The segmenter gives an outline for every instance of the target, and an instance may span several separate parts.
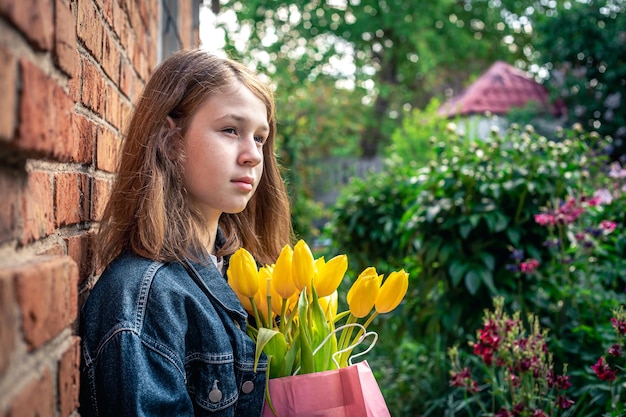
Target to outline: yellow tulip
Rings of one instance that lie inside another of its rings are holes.
[[[369,314],[374,306],[381,285],[382,275],[378,275],[374,267],[368,267],[361,273],[348,292],[347,299],[350,311],[355,318],[362,318]]]
[[[392,272],[383,283],[381,287],[375,302],[376,311],[381,314],[389,312],[395,309],[400,303],[406,294],[408,287],[408,280],[409,274],[403,270]]]
[[[227,273],[228,277],[228,281],[234,291],[243,297],[252,298],[255,296],[259,289],[259,283],[257,265],[252,255],[245,248],[239,248],[231,257],[229,267]]]
[[[338,292],[334,291],[331,295],[319,298],[319,302],[321,307],[324,312],[327,321],[332,321],[336,317],[338,308]]]
[[[348,268],[348,259],[346,255],[338,255],[333,258],[322,266],[318,266],[318,272],[315,281],[315,287],[319,297],[325,297],[330,295],[337,290]]]
[[[257,293],[254,298],[254,301],[260,314],[267,323],[268,320],[268,302],[267,298],[268,292],[268,287],[271,287],[271,281],[272,271],[270,266],[264,266],[259,269],[258,275],[259,283],[259,289]]]
[[[311,251],[308,245],[304,240],[299,240],[294,247],[292,263],[292,278],[296,288],[300,291],[305,287],[309,287],[316,274],[315,262]]]
[[[272,286],[281,299],[289,299],[297,290],[292,278],[292,268],[293,250],[289,245],[285,245],[282,249],[274,267],[272,277]]]
[[[244,297],[239,294],[240,293],[235,292],[239,300],[244,308],[249,314],[253,315],[253,308],[251,303],[250,298]]]

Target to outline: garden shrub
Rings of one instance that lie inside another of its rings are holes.
[[[569,373],[575,383],[571,393],[574,398],[592,400],[597,404],[605,404],[604,393],[590,367],[597,360],[599,343],[610,331],[608,323],[612,308],[624,299],[624,242],[623,194],[616,193],[613,201],[586,213],[586,220],[597,225],[602,220],[610,220],[622,229],[595,242],[593,256],[563,263],[546,243],[553,232],[535,220],[535,216],[573,198],[580,202],[591,199],[597,191],[615,185],[615,179],[608,176],[605,139],[577,128],[557,132],[557,140],[552,141],[538,134],[529,126],[522,128],[514,125],[502,135],[496,131],[483,140],[470,140],[457,133],[454,126],[431,141],[436,157],[423,167],[410,161],[410,155],[390,155],[383,172],[352,182],[342,193],[333,211],[330,227],[326,231],[335,245],[359,263],[381,265],[381,271],[401,265],[412,274],[409,291],[402,309],[379,327],[380,358],[373,358],[371,362],[397,364],[392,381],[402,382],[402,356],[407,348],[432,350],[434,345],[447,347],[469,340],[480,325],[480,317],[496,295],[504,297],[509,308],[535,314],[550,332],[550,348],[561,363],[571,362]],[[423,372],[430,384],[428,390],[416,388],[413,413],[440,415],[443,408],[450,415],[467,415],[456,405],[458,414],[451,411],[454,403],[448,386],[441,383],[440,373]],[[403,387],[393,384],[381,389],[391,399],[390,410],[406,410],[396,399]],[[520,253],[517,263],[532,261],[534,275],[511,269]],[[579,277],[570,285],[563,285],[562,278],[569,269]],[[567,252],[581,249],[570,229]],[[595,415],[586,410],[574,415]],[[584,410],[579,403],[574,409]]]

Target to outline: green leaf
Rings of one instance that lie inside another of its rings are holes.
[[[520,233],[519,229],[515,227],[510,227],[506,229],[506,234],[508,238],[512,245],[516,247],[519,246],[521,236]]]
[[[284,368],[284,362],[282,362],[282,358],[284,358],[287,350],[287,342],[284,335],[277,330],[261,327],[258,332],[256,342],[256,348],[254,364],[254,369],[256,369],[262,352],[264,351],[271,363],[270,366],[271,371],[275,372],[275,375],[270,377],[281,376]]]
[[[299,298],[298,305],[300,352],[300,374],[312,373],[315,372],[315,367],[312,350],[312,337],[310,331],[310,327],[308,319],[308,302],[305,288],[301,293]]]
[[[493,295],[497,293],[493,280],[493,274],[492,270],[491,270],[483,268],[478,271],[478,272],[480,276],[482,283],[484,283]]]
[[[480,252],[479,255],[483,263],[488,269],[489,271],[493,271],[495,267],[495,260],[494,256],[489,253],[485,252]]]
[[[332,346],[329,340],[322,345],[322,344],[330,333],[330,329],[325,316],[324,312],[320,306],[318,297],[314,287],[312,289],[312,301],[309,306],[311,313],[311,325],[312,341],[313,351],[317,350],[313,357],[315,366],[315,371],[318,372],[328,370],[329,368]]]
[[[475,295],[480,287],[482,281],[481,278],[477,272],[471,269],[465,276],[465,285],[467,289],[471,295]]]
[[[469,223],[465,223],[460,226],[459,231],[460,234],[463,239],[467,239],[469,235],[474,227],[473,225]]]
[[[453,261],[448,269],[451,279],[452,283],[454,287],[458,286],[466,271],[469,265],[461,261]]]
[[[495,212],[496,222],[494,226],[494,231],[496,232],[500,232],[506,229],[509,224],[509,218],[504,214],[498,211]]]

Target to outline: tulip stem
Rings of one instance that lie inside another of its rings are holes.
[[[364,329],[360,329],[355,337],[352,341],[352,345],[356,343],[357,343],[358,339],[363,335],[367,328],[376,317],[378,314],[377,310],[376,312],[375,310],[363,325]]]
[[[284,334],[285,325],[286,317],[285,318],[288,301],[287,299],[283,298],[282,301],[281,312],[279,324],[279,331]]]
[[[250,297],[250,299],[255,319],[257,323],[257,327],[262,327],[260,326],[266,327],[266,325],[262,319],[262,318],[259,313],[258,309],[254,301],[253,297]]]
[[[267,304],[268,312],[267,310],[268,324],[267,322],[268,328],[269,328],[273,329],[275,325],[272,308],[271,301],[271,296],[268,292],[267,300]]]
[[[342,351],[347,347],[346,340],[350,340],[352,332],[354,326],[349,326],[349,327],[341,331],[341,335],[340,340],[338,346],[338,351]],[[340,355],[340,359],[339,363],[340,367],[345,367],[344,363],[347,359],[346,354],[348,357],[350,352],[345,352]],[[346,325],[350,325],[357,322],[357,319],[351,312],[346,322]]]

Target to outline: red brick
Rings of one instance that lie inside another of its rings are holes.
[[[68,417],[78,408],[79,402],[78,396],[80,381],[79,373],[80,357],[80,339],[77,337],[73,337],[72,342],[68,349],[64,352],[59,362],[58,369],[58,378],[60,413],[60,417]]]
[[[181,47],[185,48],[189,47],[192,43],[191,39],[192,33],[190,24],[184,24],[190,21],[192,19],[186,19],[186,16],[191,16],[192,11],[191,10],[192,4],[188,1],[180,1],[179,4],[179,16],[177,26],[179,29],[179,35],[182,43]]]
[[[73,160],[85,164],[90,164],[93,160],[94,155],[95,131],[94,122],[84,116],[76,113],[73,119],[74,124],[72,136],[74,139],[74,143],[72,147],[73,151]]]
[[[31,172],[29,175],[26,188],[21,196],[21,207],[22,211],[21,216],[23,223],[23,231],[21,241],[24,244],[28,243],[51,234],[54,230],[53,199],[52,191],[51,176],[43,172]]]
[[[28,60],[22,59],[19,64],[22,71],[23,84],[20,105],[18,136],[18,145],[21,149],[51,157],[61,161],[70,161],[71,129],[74,103],[61,87],[50,77]]]
[[[127,98],[132,98],[132,94],[133,76],[134,76],[132,66],[125,60],[121,60],[120,77],[120,82],[119,84],[120,90]]]
[[[20,200],[22,190],[26,183],[26,177],[25,173],[18,171],[0,170],[0,190],[2,190],[2,198],[0,198],[0,243],[4,243],[14,239],[18,238],[21,224],[19,220],[21,212]]]
[[[76,67],[78,63],[78,55],[76,45],[76,24],[73,12],[65,2],[61,0],[56,0],[55,27],[54,59],[56,65],[68,75],[72,78],[76,71]]]
[[[53,0],[23,0],[19,1],[11,0],[0,0],[0,15],[5,15],[22,33],[32,45],[41,50],[50,50],[53,43],[53,33],[54,29],[53,22]]]
[[[21,314],[24,339],[30,352],[58,335],[61,331],[71,325],[77,317],[77,294],[78,268],[74,261],[68,256],[44,256],[35,258],[31,262],[13,267],[17,297]]]
[[[135,5],[138,9],[137,10],[143,26],[147,28],[149,24],[149,13],[147,7],[147,2],[145,1],[139,1],[141,2],[136,2],[134,3]],[[178,3],[184,3],[186,2],[182,1]]]
[[[0,113],[0,141],[9,141],[13,139],[15,132],[17,116],[17,96],[18,78],[17,61],[11,52],[0,45],[0,61],[3,65],[0,65],[0,108],[4,109]]]
[[[111,79],[115,85],[119,85],[120,73],[120,63],[121,57],[116,43],[111,34],[105,33],[103,41],[103,47],[102,66],[104,71]]]
[[[127,49],[128,43],[129,34],[130,34],[128,23],[127,16],[125,12],[122,8],[118,1],[113,2],[109,2],[113,5],[113,30],[117,35],[123,49]]]
[[[104,119],[116,128],[119,128],[120,122],[120,94],[119,90],[115,87],[109,84],[105,86],[106,96],[108,99],[104,104]]]
[[[55,413],[55,402],[53,380],[50,372],[47,368],[39,378],[31,382],[18,394],[12,399],[7,417],[54,417]]]
[[[84,105],[92,110],[97,114],[101,116],[103,115],[104,104],[106,99],[104,77],[100,70],[87,60],[83,59],[81,64],[82,72],[82,76],[81,101]]]
[[[86,175],[81,173],[76,173],[60,172],[55,174],[55,226],[60,227],[66,225],[79,223],[85,221],[88,216],[88,201],[87,203],[89,182]]]
[[[98,178],[92,178],[91,197],[91,209],[90,214],[91,220],[96,221],[101,220],[104,210],[110,196],[111,190],[111,183],[110,181]]]
[[[121,131],[126,131],[126,127],[128,124],[130,120],[132,110],[132,106],[126,100],[122,100],[120,103],[120,111],[121,127]]]
[[[36,254],[38,256],[61,256],[65,255],[65,247],[60,244],[54,244],[51,246],[47,247],[41,251],[37,251]]]
[[[115,13],[114,11],[117,6],[117,1],[104,1],[104,2],[101,7],[102,14],[104,18],[106,23],[111,27],[114,27],[114,23]]]
[[[83,283],[93,272],[94,236],[94,232],[90,231],[84,231],[80,233],[72,236],[65,237],[65,240],[67,248],[67,254],[75,261],[79,268],[79,285]]]
[[[16,304],[14,297],[14,289],[11,275],[0,269],[0,377],[4,372],[8,366],[15,347],[15,343],[17,339],[17,332],[18,326],[15,311]]]
[[[78,2],[77,29],[77,35],[80,40],[84,42],[85,46],[98,61],[101,61],[102,51],[102,45],[104,29],[103,24],[96,10],[92,1],[84,0]]]
[[[116,172],[117,161],[121,148],[121,140],[110,130],[101,126],[98,130],[97,144],[96,149],[96,168],[102,170],[109,172]]]
[[[76,70],[73,77],[69,79],[68,86],[70,96],[73,102],[78,103],[82,102],[81,101],[82,72],[81,61],[78,56],[77,61]]]
[[[135,101],[139,99],[142,93],[146,83],[146,79],[136,76],[138,77],[134,77],[133,92],[134,95],[131,99]]]

